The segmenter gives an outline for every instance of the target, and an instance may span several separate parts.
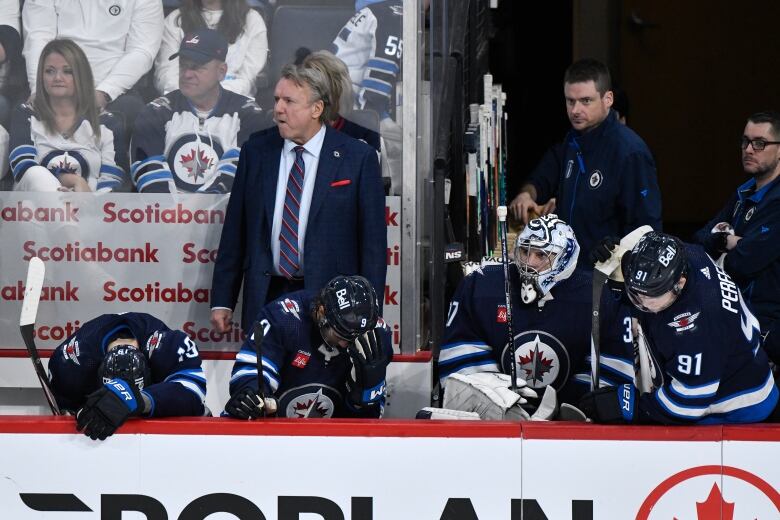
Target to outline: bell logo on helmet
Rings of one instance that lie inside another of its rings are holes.
[[[341,289],[336,292],[337,299],[338,301],[338,305],[340,309],[343,309],[349,306],[349,302],[346,298],[347,289]]]
[[[676,249],[671,245],[667,245],[665,249],[659,257],[658,260],[664,267],[668,267],[670,263],[676,255]]]

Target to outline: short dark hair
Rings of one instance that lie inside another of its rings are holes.
[[[611,77],[608,67],[603,63],[595,59],[585,58],[577,61],[571,64],[567,69],[564,76],[564,84],[580,83],[593,81],[598,92],[602,96],[608,91],[612,90]]]
[[[748,117],[748,121],[755,124],[770,123],[775,139],[780,138],[780,112],[772,110],[763,111],[757,112]]]

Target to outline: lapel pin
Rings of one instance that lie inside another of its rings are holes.
[[[340,152],[338,151],[334,151],[333,154],[334,157],[339,158],[340,158]]]

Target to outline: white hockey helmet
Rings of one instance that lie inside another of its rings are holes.
[[[530,221],[517,238],[514,254],[514,260],[520,272],[521,282],[521,298],[523,303],[530,304],[546,296],[557,283],[566,279],[574,272],[580,250],[573,229],[554,214],[549,214]]]

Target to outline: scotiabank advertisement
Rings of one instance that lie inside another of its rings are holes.
[[[267,420],[252,422],[225,419],[132,421],[103,443],[73,432],[73,420],[36,418],[25,426],[13,418],[0,420],[0,440],[4,452],[0,473],[0,500],[3,518],[194,520],[668,520],[775,520],[780,517],[780,427],[752,428],[736,439],[728,440],[727,428],[608,427],[530,423],[414,421]]]
[[[228,195],[168,194],[22,193],[3,192],[0,196],[0,347],[18,348],[22,345],[18,325],[28,261],[36,255],[46,263],[46,276],[35,329],[38,348],[54,348],[84,322],[100,314],[134,311],[152,313],[172,328],[184,330],[202,348],[209,350],[237,350],[245,336],[238,327],[225,334],[214,332],[209,324],[211,279],[228,199]],[[397,352],[400,335],[400,266],[399,197],[388,197],[385,213],[388,224],[388,286],[384,288],[385,318],[393,329],[394,345]]]

